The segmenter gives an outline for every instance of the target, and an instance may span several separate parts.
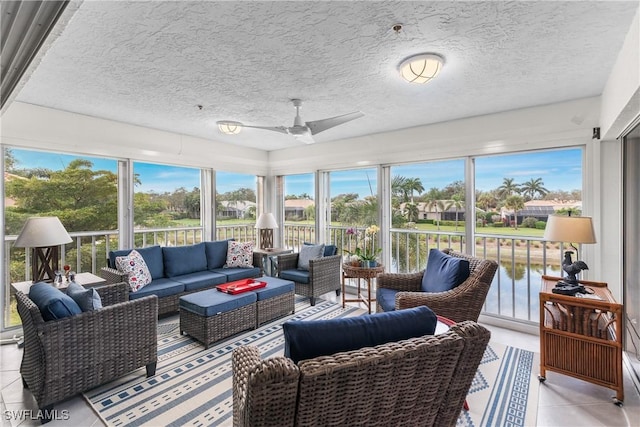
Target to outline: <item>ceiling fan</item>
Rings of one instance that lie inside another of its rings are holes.
[[[296,114],[293,126],[289,127],[283,126],[270,127],[264,126],[254,126],[239,124],[243,127],[268,130],[291,135],[303,143],[310,144],[315,142],[312,136],[318,133],[353,120],[365,116],[362,112],[358,111],[334,117],[308,122],[303,122],[299,112],[302,105],[302,100],[298,99],[292,99],[293,106],[296,108]]]

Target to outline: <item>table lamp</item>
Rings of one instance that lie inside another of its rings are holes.
[[[255,228],[259,230],[259,244],[260,248],[265,249],[273,249],[273,229],[277,229],[278,225],[272,213],[262,213],[258,219],[256,223]]]
[[[53,282],[59,261],[59,246],[73,241],[60,221],[57,217],[32,217],[27,220],[23,227],[14,244],[17,247],[32,248],[32,279],[34,283],[42,281],[49,282]]]
[[[572,216],[568,216],[552,215],[548,216],[548,220],[546,226],[543,239],[547,241],[560,242],[567,242],[576,252],[576,261],[572,262],[571,255],[572,251],[565,251],[562,263],[562,268],[568,274],[557,285],[567,284],[578,285],[578,280],[576,276],[580,271],[588,269],[588,266],[582,261],[577,260],[578,256],[578,249],[572,243],[587,244],[596,243],[595,234],[591,217],[586,217]]]

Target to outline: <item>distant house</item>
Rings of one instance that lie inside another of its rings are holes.
[[[306,209],[310,206],[314,206],[316,201],[309,199],[288,199],[284,201],[284,214],[285,220],[295,220],[306,219]]]
[[[450,207],[443,211],[440,210],[426,202],[420,202],[416,204],[418,211],[418,219],[426,219],[456,221],[456,211],[455,207]],[[465,207],[463,206],[457,210],[457,219],[460,221],[464,221],[465,217]],[[438,204],[446,207],[453,202],[450,200],[439,200]],[[407,203],[400,203],[400,209],[403,214],[406,214],[406,209]]]
[[[222,209],[218,213],[218,217],[223,218],[246,218],[249,214],[252,207],[255,214],[256,203],[249,201],[225,201],[220,202]]]
[[[548,200],[531,200],[524,203],[524,209],[517,211],[517,218],[518,224],[522,223],[524,218],[532,217],[537,219],[539,221],[547,221],[548,216],[554,214],[556,211],[564,209],[573,209],[582,210],[582,201],[570,201]],[[511,210],[503,207],[500,211],[501,217],[504,221],[512,221],[514,212]]]

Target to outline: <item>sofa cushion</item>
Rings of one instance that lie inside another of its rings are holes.
[[[253,242],[242,242],[228,241],[228,247],[225,267],[253,267]]]
[[[377,288],[376,293],[376,303],[382,308],[384,312],[395,311],[395,298],[398,291],[394,289],[384,288]]]
[[[132,250],[128,255],[117,257],[115,261],[118,272],[127,275],[127,279],[131,292],[137,292],[152,281],[151,275],[144,259],[137,250]]]
[[[102,308],[102,305],[100,296],[96,290],[92,288],[86,289],[81,285],[75,282],[70,282],[66,290],[66,294],[72,298],[78,305],[83,312],[96,310]]]
[[[309,261],[313,259],[321,258],[324,253],[325,244],[320,244],[318,245],[304,245],[302,246],[298,255],[298,262],[297,267],[301,270],[309,270]]]
[[[29,291],[29,297],[39,309],[44,320],[46,321],[60,319],[78,314],[82,312],[81,308],[78,305],[73,299],[52,285],[44,282],[40,282],[32,285]]]
[[[295,291],[295,286],[293,282],[289,280],[283,280],[273,277],[264,276],[266,277],[261,277],[255,280],[263,281],[267,283],[267,287],[256,289],[252,292],[256,293],[258,301],[261,301]]]
[[[328,256],[332,256],[337,254],[337,246],[332,244],[325,244],[323,256],[325,257]],[[303,242],[303,245],[311,246],[315,244],[312,243],[306,242]]]
[[[227,282],[250,278],[258,277],[260,273],[260,269],[256,267],[248,268],[218,268],[209,270],[213,272],[222,274],[226,276]]]
[[[164,262],[164,272],[165,276],[171,278],[173,277],[207,270],[207,260],[204,242],[199,244],[174,247],[163,247],[162,250]]]
[[[184,284],[187,292],[205,288],[225,283],[228,281],[226,275],[206,270],[204,271],[196,272],[170,278],[173,280]]]
[[[309,272],[305,270],[295,270],[289,269],[291,270],[286,270],[279,272],[278,277],[282,279],[289,280],[299,283],[308,284],[310,280]]]
[[[207,259],[207,269],[211,270],[223,267],[226,262],[227,255],[228,249],[228,242],[235,240],[233,239],[224,240],[204,242],[205,246],[205,251]]]
[[[421,287],[423,292],[443,292],[451,290],[466,280],[469,276],[469,261],[464,259],[450,256],[437,249],[431,249],[429,255],[425,272],[423,278]]]
[[[434,333],[437,321],[436,315],[428,308],[424,306],[414,308],[354,317],[323,320],[305,321],[288,321],[283,324],[283,328],[285,339],[285,355],[297,363],[301,360],[311,359],[320,356],[358,349],[365,347],[371,347],[389,342],[402,340]]]
[[[164,269],[162,248],[158,245],[149,247],[136,249],[145,261],[151,275],[152,279],[156,279],[164,277]],[[133,249],[126,249],[128,250],[109,251],[110,268],[117,268],[115,261],[115,258],[119,256],[127,256]]]
[[[228,312],[233,310],[250,304],[254,304],[257,300],[256,294],[252,292],[245,292],[240,294],[234,295],[227,294],[216,290],[209,290],[190,294],[180,297],[179,304],[180,309],[184,309],[203,316],[208,317],[215,315],[219,313]]]
[[[129,293],[129,299],[131,300],[140,298],[151,295],[155,295],[161,298],[181,293],[185,291],[185,285],[172,279],[167,278],[155,279],[148,285],[137,292],[133,293]]]

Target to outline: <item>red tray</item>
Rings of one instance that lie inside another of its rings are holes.
[[[216,286],[217,290],[226,293],[233,295],[249,291],[261,288],[266,287],[267,283],[265,282],[259,281],[252,279],[243,279]]]

